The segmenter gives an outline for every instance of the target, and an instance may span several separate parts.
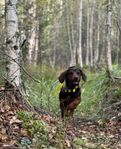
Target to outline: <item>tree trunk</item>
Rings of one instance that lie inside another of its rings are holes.
[[[89,42],[90,56],[90,67],[93,67],[93,63],[94,65],[93,60],[93,29],[94,15],[94,2],[95,1],[91,2],[91,10],[90,14],[91,12],[90,17],[90,26],[89,30],[90,38]]]
[[[106,35],[107,41],[106,39],[107,43],[105,44],[107,44],[106,48],[107,46],[106,50],[107,50],[106,55],[107,59],[106,57],[107,65],[107,70],[109,74],[109,76],[112,70],[112,66],[111,51],[111,26],[112,24],[111,23],[112,19],[111,21],[112,11],[111,0],[108,0],[107,11],[107,26]]]
[[[19,38],[18,25],[17,12],[16,8],[17,0],[6,0],[5,4],[6,6],[6,48],[7,64],[6,69],[7,75],[7,79],[9,84],[11,84],[16,87],[20,89],[21,89],[21,73],[20,68],[21,52],[19,44]]]
[[[38,26],[36,26],[36,30],[35,43],[35,47],[33,53],[33,64],[36,65],[37,65],[38,51],[39,42],[38,39],[39,41],[38,37],[39,39],[38,35],[39,31]]]
[[[106,45],[105,47],[106,43],[106,40],[105,33],[106,35],[105,30],[106,29],[102,28],[102,32],[100,32],[101,36],[100,34],[101,38],[101,41],[100,39],[101,45],[101,47],[99,57],[99,65],[104,65],[106,60]]]
[[[100,11],[98,14],[98,19],[97,32],[97,36],[96,47],[94,55],[94,65],[96,66],[99,61],[99,50],[100,36],[100,24],[99,26],[100,20],[100,13],[99,15]]]
[[[72,64],[69,66],[72,66],[76,64],[76,45],[74,31],[73,20],[73,16],[71,12],[70,17],[70,27],[71,31],[70,29],[71,36],[72,48],[72,53],[73,59],[72,57],[73,60]]]
[[[72,66],[76,64],[76,59],[74,59],[75,55],[74,57],[74,53],[72,45],[72,39],[71,32],[70,21],[70,17],[69,6],[69,2],[70,1],[66,0],[66,14],[67,24],[67,28],[68,40],[69,44],[70,56],[70,66]]]
[[[79,46],[77,50],[77,59],[78,65],[82,68],[83,67],[82,54],[82,7],[83,9],[82,4],[82,0],[80,0],[80,4],[79,15]]]
[[[116,63],[118,66],[119,62],[119,53],[120,45],[120,40],[119,39],[120,35],[119,30],[117,30],[117,46],[116,59]]]
[[[37,33],[38,34],[37,30],[37,26],[36,13],[36,0],[31,0],[33,1],[28,1],[29,5],[30,5],[29,14],[29,15],[31,19],[32,25],[31,24],[31,29],[29,31],[30,38],[28,40],[29,44],[29,48],[28,57],[29,64],[35,64],[37,63],[37,59],[38,45],[38,37]]]
[[[89,66],[89,44],[90,36],[89,32],[90,22],[90,14],[89,16],[90,12],[90,4],[88,2],[87,15],[87,41],[86,54],[86,65]]]
[[[53,36],[52,39],[53,39],[53,43],[52,43],[53,46],[52,46],[52,49],[51,50],[53,51],[50,53],[51,55],[49,57],[50,64],[53,69],[55,67],[55,64],[56,64],[57,34],[58,33],[58,29],[57,28],[58,28],[58,23],[56,23],[57,20],[56,21],[55,20],[53,25]],[[51,36],[52,36],[52,35]],[[52,50],[53,49],[53,50]]]

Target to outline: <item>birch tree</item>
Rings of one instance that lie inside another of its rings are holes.
[[[29,31],[29,40],[28,38],[29,45],[28,58],[29,64],[33,64],[32,63],[36,65],[37,61],[38,45],[38,27],[36,17],[37,17],[36,14],[37,14],[36,9],[37,9],[36,4],[36,0],[30,0],[32,1],[28,1],[29,6],[30,4],[29,13],[28,11],[31,21],[31,29]]]
[[[94,65],[96,66],[99,60],[99,51],[100,37],[100,12],[101,11],[99,11],[97,15],[97,33],[96,38],[97,36],[96,41],[96,48],[94,54]],[[99,7],[98,5],[98,10],[101,10],[99,8]]]
[[[66,0],[66,13],[67,25],[67,29],[68,39],[70,54],[70,66],[72,66],[76,64],[76,53],[74,47],[73,49],[72,37],[73,39],[72,35],[73,37],[72,32],[73,32],[72,29],[72,24],[71,20],[72,22],[71,18],[72,20],[70,13],[72,13],[68,10],[70,10],[69,7],[69,0]]]
[[[93,67],[93,32],[94,18],[94,2],[95,4],[94,0],[92,3],[91,1],[91,6],[90,19],[90,26],[89,30],[90,38],[89,42],[90,56],[90,66]]]
[[[89,44],[90,36],[89,32],[90,22],[90,14],[89,16],[90,12],[90,5],[88,0],[87,14],[87,31],[86,29],[87,33],[87,38],[86,36],[87,40],[86,46],[87,44],[86,49],[86,65],[89,66]]]
[[[107,23],[106,28],[107,26],[106,31],[106,42],[107,40],[106,46],[107,44],[106,49],[106,53],[107,67],[107,71],[109,72],[109,76],[112,70],[112,66],[111,51],[111,26],[112,28],[111,23],[112,19],[111,21],[112,11],[111,0],[108,0],[107,11]]]
[[[82,4],[82,0],[80,0],[80,4],[79,15],[79,47],[77,51],[77,57],[78,55],[77,61],[78,59],[78,65],[79,63],[80,67],[83,67],[82,54],[82,8],[83,8]]]
[[[21,52],[19,44],[19,37],[18,24],[17,13],[16,6],[17,4],[17,0],[7,0],[5,1],[6,11],[6,42],[6,50],[7,64],[6,68],[7,76],[8,83],[11,84],[16,87],[20,89],[21,87],[21,77],[20,64],[21,56]]]

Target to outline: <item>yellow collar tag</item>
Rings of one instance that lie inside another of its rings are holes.
[[[71,92],[75,93],[77,88],[79,87],[77,85],[75,88],[71,90],[72,89],[65,89],[65,92],[71,93]]]

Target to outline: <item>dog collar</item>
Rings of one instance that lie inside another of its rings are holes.
[[[79,88],[79,86],[75,86],[75,87],[76,88],[72,89],[65,88],[65,92],[71,93],[75,93],[77,88]]]

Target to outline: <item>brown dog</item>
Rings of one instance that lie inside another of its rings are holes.
[[[81,89],[79,84],[81,79],[82,78],[85,82],[86,80],[86,76],[81,69],[75,66],[71,67],[69,67],[68,70],[65,71],[61,73],[59,77],[59,81],[62,83],[65,82],[65,85],[63,85],[60,91],[59,95],[60,105],[61,113],[61,117],[64,118],[65,116],[69,116],[69,115],[73,116],[74,111],[80,102],[81,100]]]

